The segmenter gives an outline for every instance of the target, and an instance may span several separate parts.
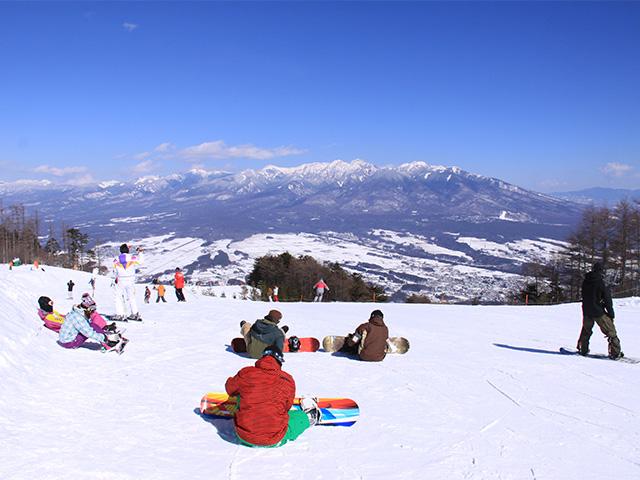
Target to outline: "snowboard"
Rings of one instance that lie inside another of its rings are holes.
[[[118,343],[114,348],[108,350],[103,346],[100,350],[104,353],[112,352],[116,352],[119,355],[121,355],[126,345],[127,345],[129,341],[126,337],[121,337],[121,339]]]
[[[320,343],[318,339],[311,337],[299,337],[300,342],[301,344],[300,349],[296,352],[315,352],[319,349]],[[232,339],[231,346],[235,353],[246,353],[247,351],[246,344],[244,338],[239,337]],[[284,344],[283,353],[291,352],[289,348],[289,340],[287,337]]]
[[[624,363],[635,364],[640,364],[640,359],[632,357],[627,357],[625,356],[613,361]],[[571,348],[562,347],[558,350],[563,354],[570,355],[578,355],[578,350]],[[608,357],[608,355],[597,353],[594,354],[590,353],[585,357],[600,359],[613,360]]]
[[[387,354],[404,354],[410,349],[410,343],[405,337],[390,337],[388,340]],[[323,339],[323,349],[327,352],[338,352],[343,346],[347,337],[343,336],[328,336]]]
[[[359,408],[356,402],[350,399],[344,398],[318,398],[317,401],[322,413],[322,417],[317,425],[349,426],[353,425],[357,420],[359,416]],[[206,394],[202,399],[200,405],[200,410],[203,415],[215,417],[232,418],[235,414],[237,407],[237,397],[230,397],[225,393],[214,392]],[[295,398],[291,410],[300,410],[300,398]]]
[[[120,317],[116,315],[104,314],[100,313],[101,316],[106,320],[112,322],[131,322],[129,321],[143,322],[143,319],[140,317]]]

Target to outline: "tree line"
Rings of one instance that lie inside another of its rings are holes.
[[[581,286],[585,273],[590,270],[595,262],[602,262],[607,274],[605,280],[610,286],[614,297],[626,297],[640,294],[640,200],[623,199],[617,203],[615,207],[590,205],[585,208],[578,224],[566,239],[567,246],[552,258],[529,263],[522,273],[528,278],[523,287],[514,293],[511,300],[516,303],[536,303],[543,304],[581,301]]]
[[[50,221],[46,243],[42,247],[40,232],[42,228],[42,221],[37,210],[27,216],[25,205],[12,205],[4,207],[0,198],[0,263],[8,263],[18,259],[23,263],[32,263],[36,262],[68,268],[76,267],[79,269],[88,271],[99,266],[99,257],[94,249],[88,249],[89,239],[88,234],[82,232],[77,228],[67,225],[63,222],[60,229],[59,241],[55,238],[53,225]]]
[[[314,293],[313,286],[322,278],[329,287],[329,291],[325,291],[324,297],[330,301],[353,302],[387,302],[388,298],[381,287],[365,282],[359,274],[346,272],[338,263],[330,263],[323,265],[310,256],[293,257],[288,251],[276,256],[272,255],[263,256],[255,260],[254,267],[248,277],[248,284],[262,292],[262,300],[268,300],[268,291],[276,286],[280,287],[278,297],[280,301],[313,301]]]

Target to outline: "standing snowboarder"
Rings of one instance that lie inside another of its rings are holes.
[[[142,264],[144,260],[141,247],[137,247],[137,254],[131,254],[129,245],[124,244],[120,246],[120,255],[115,258],[113,264],[113,272],[115,276],[115,300],[116,316],[121,319],[125,318],[136,319],[140,318],[138,307],[135,298],[135,282],[136,268]]]
[[[604,271],[602,263],[596,262],[592,270],[586,274],[582,286],[582,301],[583,323],[577,346],[580,355],[587,355],[589,351],[589,342],[595,322],[608,340],[608,354],[611,359],[618,359],[624,357],[614,323],[615,317],[610,289],[604,282]]]
[[[330,290],[326,283],[324,281],[322,277],[313,287],[316,291],[316,296],[315,294],[314,302],[321,302],[324,294],[325,290],[329,291]]]
[[[73,300],[73,288],[75,284],[73,281],[74,280],[69,280],[68,284],[67,282],[68,292],[68,298],[72,300]]]
[[[301,401],[302,410],[290,410],[293,404],[296,387],[293,377],[281,369],[284,358],[282,351],[277,345],[271,345],[264,350],[260,359],[252,366],[241,369],[234,377],[230,377],[225,384],[227,395],[239,397],[238,406],[233,420],[238,438],[247,446],[277,447],[297,438],[301,433],[318,422],[322,415],[314,398],[303,397]]]
[[[184,276],[181,272],[180,268],[176,268],[176,272],[174,278],[174,285],[178,302],[185,302],[186,300],[183,291],[185,281]]]

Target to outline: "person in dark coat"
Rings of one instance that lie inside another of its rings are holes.
[[[226,393],[231,396],[238,396],[238,408],[235,413],[234,420],[237,435],[244,445],[251,446],[277,447],[291,440],[295,440],[304,430],[317,423],[321,416],[315,399],[305,398],[301,400],[302,410],[291,410],[294,400],[296,387],[293,377],[281,368],[284,361],[282,350],[274,344],[264,349],[262,356],[253,366],[242,368],[235,376],[228,379],[225,385]]]
[[[288,326],[278,327],[278,324],[282,318],[282,313],[277,310],[272,310],[262,319],[258,319],[253,325],[243,320],[240,324],[241,328],[241,333],[244,337],[248,353],[251,358],[261,358],[263,352],[266,347],[270,345],[276,345],[281,351],[284,347],[285,335],[289,328]]]
[[[589,342],[595,322],[608,340],[609,358],[616,359],[624,357],[614,323],[615,317],[610,289],[604,282],[604,271],[602,263],[596,262],[592,270],[586,274],[582,286],[582,301],[583,323],[577,346],[580,355],[587,355],[589,351]]]
[[[381,361],[385,358],[387,351],[389,334],[388,329],[383,320],[383,313],[379,310],[374,310],[371,314],[368,322],[364,323],[357,327],[356,331],[348,336],[344,347],[340,350],[347,353],[359,355],[360,359],[364,361]]]

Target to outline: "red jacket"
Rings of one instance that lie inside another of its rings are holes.
[[[180,289],[184,288],[184,280],[185,282],[184,275],[179,271],[175,273],[175,280],[174,284],[175,288]]]
[[[239,395],[239,405],[234,420],[236,430],[241,439],[252,444],[265,446],[277,444],[285,435],[288,427],[289,417],[288,413],[293,404],[295,393],[295,383],[293,377],[282,370],[280,365],[272,356],[266,356],[256,361],[255,366],[242,368],[234,377],[230,377],[225,384],[226,392],[231,396]]]

